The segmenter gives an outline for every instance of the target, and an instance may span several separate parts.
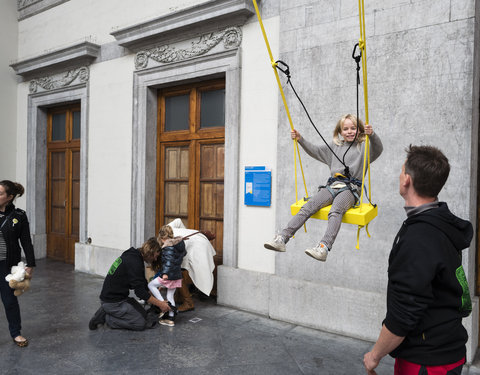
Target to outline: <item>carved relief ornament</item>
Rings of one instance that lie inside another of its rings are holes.
[[[21,9],[31,5],[32,4],[42,1],[43,0],[17,0],[17,9]]]
[[[37,92],[39,87],[47,91],[53,90],[66,87],[72,85],[72,83],[86,83],[89,79],[89,71],[88,67],[82,67],[70,70],[62,74],[50,76],[47,76],[31,80],[29,84],[29,92],[32,94]]]
[[[223,45],[225,49],[232,49],[237,48],[240,46],[242,38],[242,33],[240,28],[236,27],[229,27],[223,30],[205,34],[200,37],[198,41],[191,42],[191,47],[187,49],[176,48],[175,46],[164,45],[162,46],[144,50],[137,53],[135,57],[135,68],[138,70],[145,69],[148,65],[150,59],[155,61],[158,63],[168,63],[181,61],[185,60],[206,54],[208,52],[223,41]]]

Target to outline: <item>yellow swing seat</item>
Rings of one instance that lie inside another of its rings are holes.
[[[377,216],[378,212],[378,207],[373,205],[369,203],[362,203],[358,206],[350,209],[345,213],[343,217],[342,222],[361,226],[365,226]],[[327,206],[322,208],[310,217],[313,218],[323,220],[328,220],[328,214],[332,205]],[[296,215],[300,209],[307,201],[303,198],[291,205],[291,214]]]

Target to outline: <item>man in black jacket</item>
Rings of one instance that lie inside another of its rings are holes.
[[[130,289],[133,289],[137,297],[159,308],[163,311],[170,311],[167,301],[161,301],[151,295],[148,289],[145,274],[144,262],[151,263],[155,261],[160,252],[160,245],[156,239],[152,237],[143,244],[140,249],[131,248],[122,253],[120,257],[116,259],[110,268],[104,281],[103,287],[100,295],[101,305],[89,323],[89,328],[93,330],[97,329],[98,325],[105,323],[112,328],[117,328],[135,330],[144,330],[147,326],[148,320],[146,311],[134,298],[128,297]]]
[[[437,201],[437,196],[448,178],[450,167],[447,159],[439,149],[429,146],[411,146],[407,151],[407,159],[402,168],[399,180],[400,186],[400,194],[404,198],[407,217],[396,237],[389,258],[387,298],[387,313],[379,337],[372,350],[364,355],[364,364],[368,375],[376,374],[374,370],[385,355],[389,354],[395,358],[395,375],[439,374],[460,375],[465,362],[467,334],[461,320],[471,312],[471,301],[466,278],[462,266],[461,251],[469,246],[473,235],[473,229],[471,223],[457,217],[450,212],[446,203]]]

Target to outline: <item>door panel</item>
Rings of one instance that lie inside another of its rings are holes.
[[[48,245],[47,247],[49,256],[55,259],[59,259],[63,260],[63,252],[66,245],[64,235],[66,231],[66,212],[65,208],[66,190],[65,172],[66,160],[66,151],[50,152],[51,179],[50,177],[50,205],[49,209],[50,215],[50,226],[47,238]]]
[[[158,94],[157,149],[157,187],[156,232],[163,225],[179,217],[187,228],[201,230],[209,230],[215,234],[217,238],[211,242],[217,253],[215,264],[222,264],[223,244],[224,153],[225,125],[225,84],[224,80],[216,80],[160,90]],[[215,287],[211,293],[215,294]]]
[[[64,107],[50,110],[48,114],[47,173],[47,256],[51,258],[69,263],[74,263],[74,248],[79,239],[80,176],[80,148],[79,133],[80,111],[78,106]]]
[[[186,220],[188,217],[189,169],[189,150],[188,146],[169,146],[164,148],[165,171],[165,175],[163,179],[164,185],[164,193],[163,197],[164,207],[163,214],[170,221],[178,217]]]
[[[199,204],[199,227],[213,232],[217,235],[213,243],[217,253],[216,258],[219,263],[223,257],[223,227],[224,171],[224,143],[209,143],[198,143],[200,159],[199,161],[200,167],[200,176],[199,181],[200,185]]]
[[[80,193],[80,150],[71,149],[71,166],[70,164],[71,175],[70,192],[67,207],[70,226],[67,230],[68,245],[66,257],[66,262],[73,264],[75,257],[74,251],[75,247],[75,243],[79,241],[79,213],[80,199],[79,201]]]

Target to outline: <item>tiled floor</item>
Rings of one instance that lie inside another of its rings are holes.
[[[98,297],[103,282],[102,278],[74,271],[72,266],[48,260],[39,260],[32,283],[32,290],[20,297],[23,325],[22,334],[29,338],[30,344],[27,348],[19,348],[13,344],[8,333],[4,310],[0,309],[1,334],[0,339],[0,374],[62,374],[135,374],[139,375],[150,374],[174,375],[193,374],[273,374],[277,375],[314,374],[364,374],[362,358],[372,343],[339,336],[270,319],[257,315],[217,305],[211,300],[196,300],[196,310],[178,315],[175,327],[160,326],[143,332],[120,331],[102,327],[95,331],[88,330],[88,321],[99,306]],[[393,374],[393,359],[385,358],[377,371],[378,375]],[[464,374],[480,374],[474,367],[464,369]]]

